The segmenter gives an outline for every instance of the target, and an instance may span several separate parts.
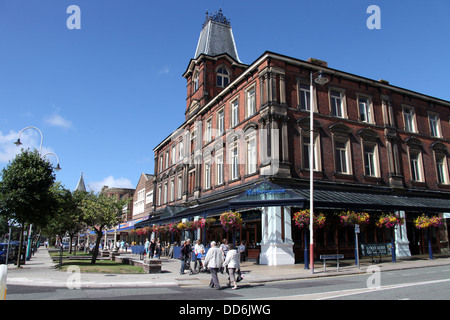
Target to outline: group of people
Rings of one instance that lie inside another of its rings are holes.
[[[205,254],[205,248],[199,239],[192,248],[189,238],[182,243],[180,255],[181,265],[180,274],[184,274],[188,261],[193,261],[195,264],[195,269],[199,269],[208,270],[211,275],[210,287],[220,290],[221,289],[218,276],[218,273],[225,270],[229,276],[228,279],[228,287],[233,285],[232,289],[238,289],[237,284],[242,278],[240,268],[241,254],[245,255],[245,246],[243,243],[237,248],[225,239],[221,243],[219,247],[215,241],[210,242],[210,248]]]
[[[151,241],[147,240],[144,245],[145,254],[149,256],[149,258],[159,258],[161,255],[161,246],[160,239],[157,239],[155,242],[155,239],[151,239]]]

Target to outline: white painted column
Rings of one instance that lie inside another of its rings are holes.
[[[405,211],[398,211],[396,214],[405,219],[405,223],[403,225],[399,225],[395,228],[394,235],[395,233],[396,247],[396,257],[410,257],[411,253],[409,247],[409,241],[407,237],[406,220],[406,218]]]
[[[291,232],[291,222],[290,207],[284,207],[284,211],[280,206],[276,207],[264,207],[262,211],[262,235],[260,261],[260,264],[269,265],[290,265],[295,263],[293,248],[293,244]],[[282,222],[284,225],[284,237],[282,237]]]

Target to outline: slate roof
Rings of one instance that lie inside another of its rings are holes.
[[[239,58],[233,35],[231,26],[226,18],[221,15],[217,14],[212,16],[208,16],[201,31],[194,58],[198,58],[202,54],[211,56],[215,56],[226,53],[239,62],[241,62]]]

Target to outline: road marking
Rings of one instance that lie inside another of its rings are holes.
[[[344,297],[352,295],[362,294],[395,289],[403,288],[407,287],[433,284],[437,283],[450,282],[450,279],[444,279],[442,280],[438,280],[428,281],[409,283],[394,285],[382,286],[378,288],[368,288],[352,289],[319,293],[296,295],[271,297],[267,298],[258,298],[264,300],[323,300]]]

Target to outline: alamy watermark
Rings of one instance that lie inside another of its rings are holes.
[[[70,14],[66,21],[66,25],[69,30],[76,29],[81,29],[81,10],[79,6],[75,5],[71,5],[67,8],[66,13]]]
[[[66,287],[71,290],[76,289],[81,289],[81,272],[79,267],[74,265],[72,265],[67,268],[66,274],[67,273],[69,274],[68,278],[66,282]]]
[[[381,29],[381,10],[379,6],[375,5],[371,5],[367,8],[366,12],[367,14],[371,14],[366,23],[367,28],[371,30],[376,29]]]
[[[367,269],[366,273],[371,274],[368,278],[366,282],[366,285],[368,289],[372,289],[376,290],[381,288],[381,271],[380,267],[376,266],[369,266]]]
[[[262,166],[267,166],[267,171],[261,172],[262,175],[273,175],[277,173],[279,169],[280,163],[281,146],[279,142],[280,133],[280,129],[250,128],[245,130],[240,128],[230,129],[226,131],[208,127],[204,130],[202,121],[196,121],[193,126],[194,130],[180,129],[173,132],[169,138],[171,144],[165,152],[171,154],[171,158],[177,161],[171,164],[185,164],[194,165],[207,163],[211,165],[220,163],[224,165],[245,165],[250,168],[257,168],[258,163]],[[163,150],[159,152],[158,168],[164,170],[168,167],[161,161],[165,161]]]
[[[71,5],[67,7],[66,13],[71,15],[66,19],[66,25],[69,30],[77,29],[81,29],[81,8],[77,5]],[[377,29],[377,30],[381,29],[381,8],[377,5],[371,5],[367,8],[366,13],[371,15],[367,18],[366,24],[367,28],[371,30]]]

